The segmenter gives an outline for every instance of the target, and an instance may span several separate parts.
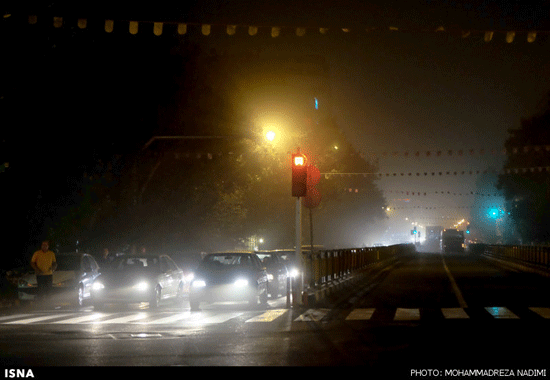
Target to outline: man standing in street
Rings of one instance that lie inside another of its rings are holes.
[[[37,280],[38,294],[39,298],[42,298],[48,294],[52,288],[52,282],[53,272],[57,267],[55,255],[53,251],[49,250],[49,241],[43,241],[41,245],[41,249],[34,253],[31,260],[31,266],[35,271]]]

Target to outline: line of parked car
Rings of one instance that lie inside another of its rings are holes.
[[[182,300],[188,295],[191,310],[198,310],[202,302],[237,301],[247,301],[250,305],[267,304],[268,296],[275,298],[286,293],[287,278],[295,273],[295,266],[294,250],[254,251],[229,251],[206,254],[192,275],[186,275],[167,254],[132,254],[119,256],[107,266],[101,267],[91,254],[83,253],[56,253],[57,269],[53,275],[53,288],[50,297],[68,300],[76,306],[82,306],[87,302],[99,309],[109,303],[129,303],[148,302],[151,308],[157,308],[162,301],[168,299]],[[18,280],[18,298],[23,301],[36,299],[37,293],[36,274],[28,272]]]

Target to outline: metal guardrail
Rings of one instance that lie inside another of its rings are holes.
[[[305,265],[304,282],[311,288],[328,285],[332,282],[339,280],[354,273],[365,269],[374,264],[379,263],[406,253],[415,251],[414,245],[410,244],[405,244],[401,245],[397,245],[381,247],[355,248],[330,250],[322,250],[305,253]]]
[[[538,246],[516,245],[491,245],[477,244],[479,245],[469,246],[472,253],[482,254],[494,257],[499,259],[521,263],[529,265],[534,265],[542,269],[550,270],[550,246]]]

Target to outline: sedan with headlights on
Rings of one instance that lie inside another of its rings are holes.
[[[100,308],[107,303],[123,303],[127,304],[144,302],[148,302],[151,308],[157,308],[162,300],[171,298],[182,300],[184,291],[185,283],[183,272],[168,255],[145,254],[123,256],[117,259],[110,268],[98,277],[92,287],[92,299],[95,307]]]
[[[246,301],[251,305],[257,305],[259,299],[262,304],[267,304],[267,288],[268,282],[266,270],[255,253],[246,251],[230,252],[212,253],[205,256],[194,274],[189,293],[189,298],[191,310],[198,310],[201,302]]]
[[[95,259],[90,254],[74,252],[75,253],[60,253],[56,254],[57,269],[53,272],[52,279],[52,287],[51,298],[53,302],[61,301],[63,302],[68,301],[81,307],[85,301],[90,298],[92,284],[99,275],[99,267]],[[27,301],[34,300],[37,294],[37,281],[35,273],[28,273],[19,279],[18,284],[18,298],[23,301]]]

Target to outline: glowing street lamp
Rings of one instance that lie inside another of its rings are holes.
[[[267,140],[271,142],[274,141],[275,137],[276,137],[276,133],[275,132],[270,130],[271,131],[266,132],[266,134],[265,136]]]

